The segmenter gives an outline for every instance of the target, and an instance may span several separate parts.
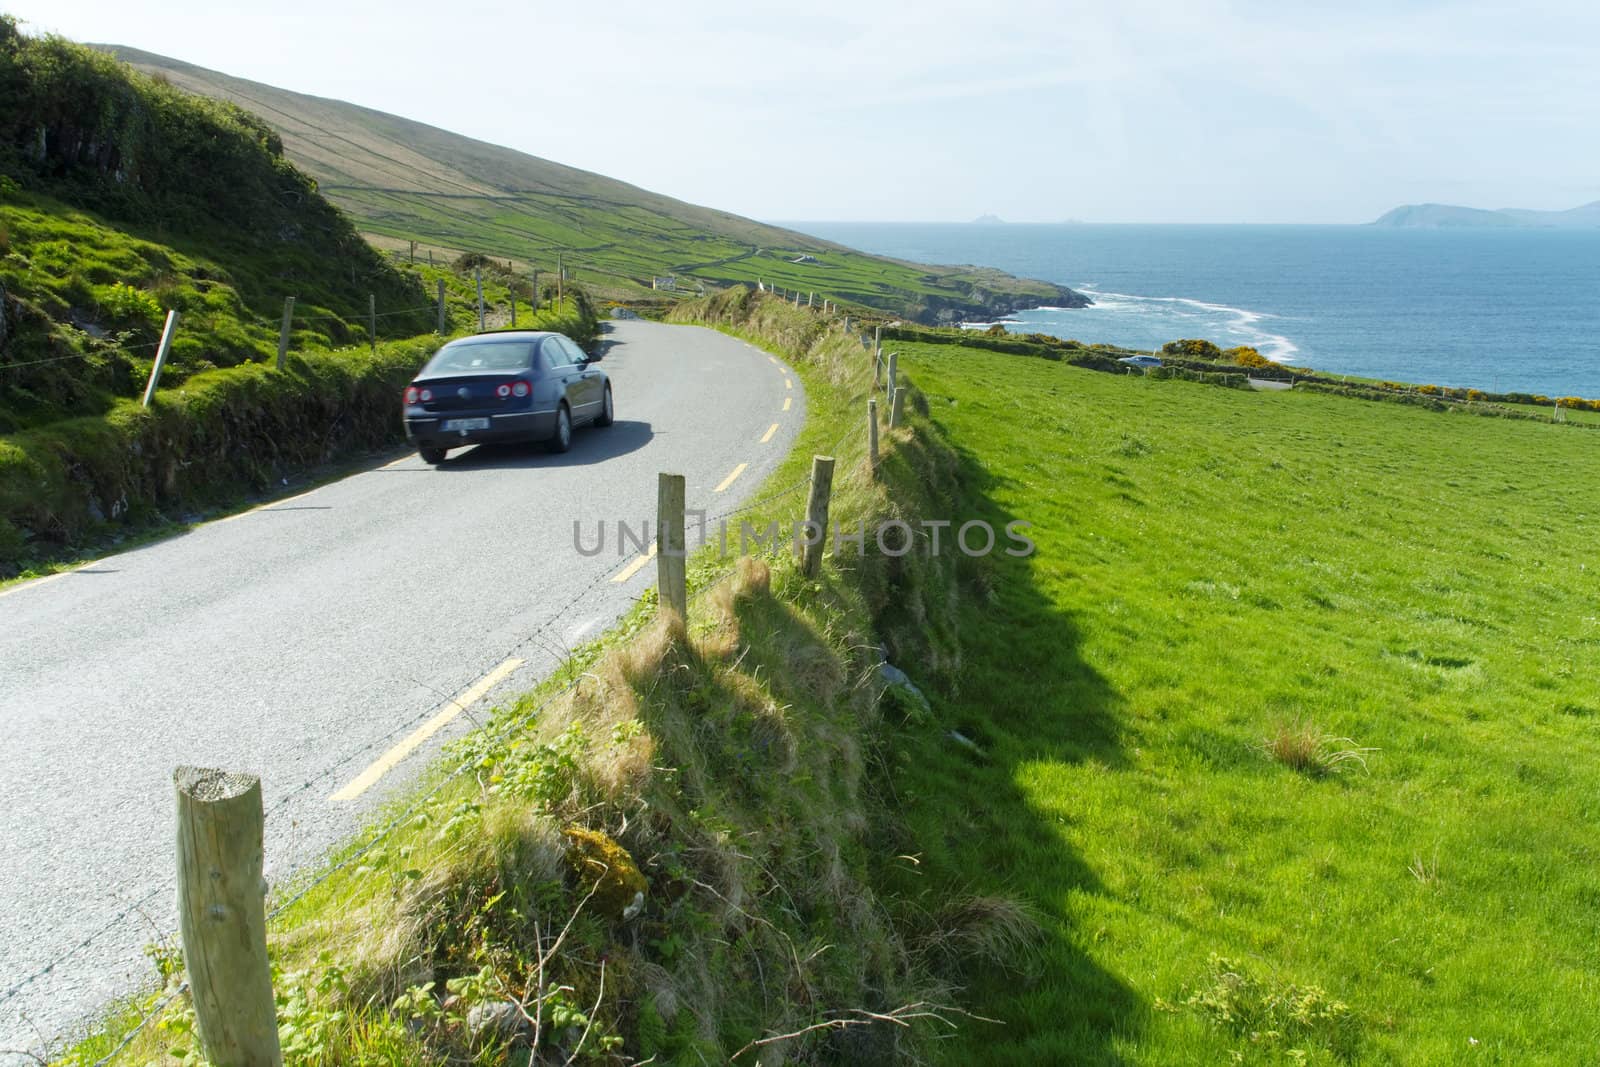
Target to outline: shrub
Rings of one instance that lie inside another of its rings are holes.
[[[1170,356],[1215,361],[1220,361],[1223,354],[1221,349],[1215,343],[1201,339],[1181,339],[1163,344],[1162,352]]]
[[[1223,354],[1232,362],[1238,365],[1250,368],[1268,368],[1279,366],[1260,354],[1258,350],[1250,346],[1239,346],[1226,350]]]
[[[1293,1061],[1304,1062],[1304,1050],[1319,1049],[1341,1059],[1353,1058],[1360,1042],[1360,1020],[1345,1003],[1329,995],[1321,986],[1292,983],[1272,978],[1260,979],[1236,961],[1212,954],[1206,984],[1188,995],[1181,1004],[1208,1019],[1212,1024],[1231,1031],[1258,1047],[1294,1049],[1301,1052]],[[1173,1005],[1157,1001],[1158,1009],[1176,1011]]]
[[[101,290],[98,302],[100,307],[116,325],[129,326],[153,326],[163,318],[163,309],[154,295],[121,281]]]

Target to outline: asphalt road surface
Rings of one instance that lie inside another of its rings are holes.
[[[470,729],[501,698],[529,688],[553,666],[557,651],[602,633],[655,578],[652,564],[620,569],[615,523],[653,522],[659,471],[685,474],[689,507],[719,512],[747,498],[787,451],[804,419],[803,393],[784,365],[738,340],[702,329],[628,321],[611,323],[602,367],[613,379],[617,421],[611,428],[578,430],[570,453],[553,456],[536,446],[463,448],[435,470],[409,452],[346,478],[58,576],[0,592],[0,1049],[38,1049],[80,1033],[115,998],[154,984],[155,971],[142,948],[175,929],[173,768],[181,763],[252,771],[263,779],[268,879],[278,884],[360,830],[374,807],[413,780],[442,743]],[[488,680],[488,693],[414,752],[395,761],[393,747],[447,697],[469,694]],[[574,521],[592,549],[599,521],[606,521],[605,550],[589,558],[574,547]],[[528,638],[576,596],[578,601],[532,643]],[[370,788],[342,800],[368,768]]]

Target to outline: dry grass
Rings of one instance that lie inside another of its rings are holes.
[[[1316,777],[1340,772],[1348,765],[1358,765],[1363,771],[1367,770],[1366,756],[1376,749],[1357,746],[1351,738],[1327,734],[1308,718],[1279,723],[1262,743],[1262,749],[1271,759],[1301,773]]]

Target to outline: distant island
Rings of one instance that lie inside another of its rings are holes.
[[[983,214],[973,220],[973,224],[1003,224],[1005,220],[993,214]]]
[[[1562,211],[1545,211],[1513,208],[1490,210],[1432,203],[1397,207],[1378,218],[1371,225],[1395,228],[1479,228],[1526,229],[1535,228],[1558,229],[1600,229],[1600,200],[1577,207]]]

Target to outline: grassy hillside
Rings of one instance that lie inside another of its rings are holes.
[[[615,180],[366,108],[267,86],[134,49],[107,45],[112,54],[193,92],[234,103],[258,115],[281,136],[287,156],[318,181],[321,191],[355,218],[364,232],[405,247],[415,239],[455,254],[462,250],[480,251],[546,271],[555,269],[559,253],[577,278],[614,295],[638,296],[649,291],[652,276],[676,275],[684,284],[766,281],[931,322],[948,309],[986,315],[1020,306],[1073,302],[1077,295],[1048,283],[1019,280],[993,269],[932,267],[867,255],[822,240],[669,198]],[[817,262],[795,263],[803,255]]]
[[[141,389],[164,313],[176,308],[185,323],[170,355],[169,379],[262,358],[274,352],[283,299],[297,297],[302,344],[335,344],[365,338],[369,295],[380,305],[382,337],[411,336],[434,326],[421,280],[389,265],[283,156],[277,136],[259,120],[233,106],[195,97],[133,71],[104,55],[56,38],[22,38],[10,20],[0,22],[0,181],[0,433],[70,415],[95,414]]]
[[[1592,665],[1600,637],[1600,573],[1590,570],[1600,498],[1600,459],[1583,429],[1440,413],[1313,394],[1257,393],[1094,373],[1038,359],[1007,359],[1008,389],[994,389],[993,360],[949,345],[905,345],[901,361],[967,466],[960,516],[1030,520],[1038,547],[1026,571],[999,574],[990,599],[961,608],[964,663],[935,711],[979,752],[937,734],[909,737],[893,779],[919,863],[885,865],[892,896],[934,902],[958,892],[1019,892],[1048,916],[1049,938],[1028,982],[972,968],[973,1010],[1005,1020],[1005,1029],[957,1036],[947,1062],[1201,1064],[1224,1063],[1577,1063],[1600,1047],[1596,796],[1600,794],[1600,713]]]

